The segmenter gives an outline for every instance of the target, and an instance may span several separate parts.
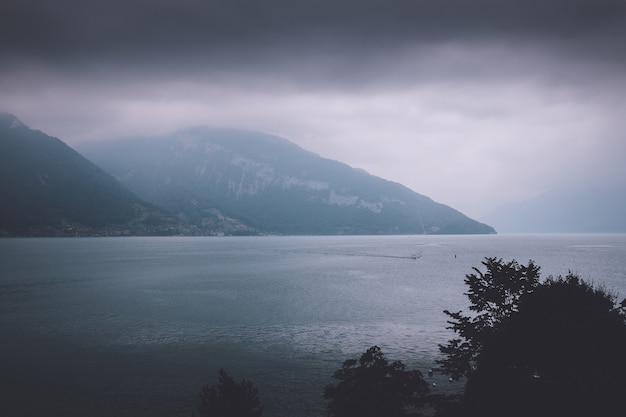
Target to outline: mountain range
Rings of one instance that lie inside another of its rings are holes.
[[[582,185],[554,189],[538,196],[521,202],[500,207],[483,218],[497,228],[499,232],[512,233],[626,233],[626,182],[617,182],[592,185]]]
[[[142,198],[168,210],[183,221],[196,225],[212,224],[219,215],[235,219],[262,234],[446,234],[495,233],[493,228],[469,218],[453,208],[440,204],[397,183],[388,181],[342,163],[321,157],[303,149],[283,138],[263,133],[231,129],[193,128],[167,136],[86,143],[80,146],[81,152]]]
[[[436,202],[401,185],[307,151],[283,138],[258,132],[229,129],[193,128],[165,136],[85,143],[79,149],[82,155],[58,139],[26,126],[13,115],[0,112],[0,236],[147,235],[366,234],[473,234],[496,233],[492,227],[471,219],[450,207]],[[502,207],[483,217],[483,221],[506,233],[626,233],[626,184],[618,181],[614,184],[580,186],[554,190],[532,199]]]
[[[283,138],[256,132],[227,129],[198,128],[185,130],[169,136],[82,144],[80,151],[86,158],[60,140],[28,127],[7,112],[0,114],[0,236],[138,235],[188,234],[193,235],[320,234],[444,234],[495,233],[494,229],[398,184],[371,175],[363,171],[309,152]]]
[[[175,231],[178,227],[178,220],[166,211],[141,199],[118,181],[58,139],[29,128],[12,115],[0,112],[0,231],[0,235],[16,236],[61,236],[105,234],[125,234],[160,235]]]

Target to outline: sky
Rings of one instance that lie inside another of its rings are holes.
[[[81,142],[163,134],[198,125],[252,129],[282,136],[308,150],[396,182],[478,219],[499,205],[525,200],[557,187],[626,181],[626,0],[82,0],[4,0],[0,6],[0,111],[12,113],[29,126],[54,136],[77,148]]]

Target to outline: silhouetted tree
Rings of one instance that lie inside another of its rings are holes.
[[[407,408],[421,408],[424,397],[428,391],[428,385],[424,380],[422,374],[416,370],[409,371],[405,369],[405,365],[400,361],[389,363],[379,347],[373,346],[364,353],[359,360],[353,359],[346,360],[340,369],[335,372],[333,377],[339,381],[336,385],[327,385],[323,396],[329,401],[327,407],[328,415],[332,417],[393,417],[406,415]]]
[[[474,314],[465,316],[462,311],[454,312],[444,311],[452,320],[448,321],[450,327],[459,337],[449,341],[447,345],[440,345],[439,349],[447,357],[436,362],[440,365],[440,370],[449,375],[454,379],[469,375],[476,360],[481,351],[484,341],[500,322],[505,320],[518,310],[520,297],[533,291],[539,283],[540,268],[530,260],[526,266],[518,264],[515,260],[508,262],[495,258],[487,258],[481,263],[487,268],[484,273],[477,268],[473,267],[474,273],[466,275],[465,282],[469,287],[467,294],[471,304],[469,308]]]
[[[452,412],[440,415],[471,416],[596,416],[613,415],[622,408],[626,392],[626,312],[617,304],[615,296],[602,288],[595,288],[572,273],[565,277],[549,278],[543,283],[538,283],[539,269],[531,263],[526,267],[489,258],[483,264],[487,266],[488,272],[468,275],[466,281],[470,287],[471,310],[477,313],[472,317],[447,312],[455,320],[452,327],[461,337],[440,348],[447,357],[442,363],[442,369],[450,374],[467,376],[464,396],[459,407],[448,407]],[[509,275],[513,280],[500,279]],[[496,273],[503,276],[493,279]]]
[[[477,369],[467,381],[465,394],[468,405],[483,415],[490,416],[501,415],[503,410],[510,410],[509,415],[558,416],[598,416],[612,415],[623,407],[626,396],[626,325],[624,313],[618,306],[614,296],[602,288],[595,288],[570,272],[566,277],[551,278],[520,299],[519,310],[485,341],[482,352],[477,362]],[[517,404],[513,409],[509,404]]]
[[[211,386],[206,385],[202,387],[200,394],[201,402],[199,408],[199,413],[200,417],[261,417],[263,409],[261,405],[257,390],[251,382],[244,379],[237,384],[227,373],[223,368],[218,371],[218,383]]]

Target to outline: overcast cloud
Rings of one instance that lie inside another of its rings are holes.
[[[162,133],[197,125],[239,127],[279,134],[307,149],[397,182],[475,217],[500,204],[533,197],[549,189],[570,184],[625,181],[626,169],[626,0],[303,0],[106,0],[4,0],[0,6],[0,111],[12,112],[28,125],[58,137],[73,147],[84,141]]]

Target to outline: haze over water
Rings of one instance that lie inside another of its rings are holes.
[[[268,416],[321,416],[325,413],[321,390],[344,359],[355,357],[376,343],[391,360],[400,360],[425,374],[437,357],[437,345],[450,337],[442,310],[466,309],[464,277],[488,255],[526,263],[530,258],[542,267],[542,276],[573,273],[626,297],[626,235],[492,235],[468,236],[311,237],[7,239],[0,240],[0,328],[4,337],[1,349],[3,403],[26,412],[47,409],[62,415],[189,415],[196,410],[200,385],[215,382],[218,368],[223,366],[235,379],[250,378],[258,388]],[[437,379],[439,390],[461,389]]]

